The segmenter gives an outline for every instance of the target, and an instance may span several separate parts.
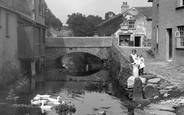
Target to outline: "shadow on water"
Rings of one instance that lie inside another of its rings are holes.
[[[33,108],[29,106],[21,106],[17,107],[11,106],[15,104],[26,105],[30,105],[30,100],[37,94],[48,94],[52,96],[50,97],[56,98],[57,96],[61,96],[64,101],[69,104],[75,105],[76,109],[76,112],[71,115],[96,115],[101,111],[106,111],[106,115],[135,115],[129,113],[133,112],[134,108],[126,106],[129,102],[127,99],[126,92],[119,87],[117,83],[108,83],[100,82],[102,83],[90,82],[78,82],[71,81],[67,82],[47,82],[40,84],[37,85],[37,90],[33,93],[29,95],[24,95],[20,96],[20,99],[16,101],[10,102],[5,101],[6,104],[0,104],[0,113],[5,113],[2,115],[23,115],[27,114],[32,115],[59,115],[54,111],[52,111],[44,113],[41,112],[41,109],[37,108]]]
[[[101,111],[105,111],[107,115],[134,115],[134,106],[131,105],[131,101],[128,100],[126,90],[120,85],[118,81],[108,80],[99,80],[98,82],[94,81],[93,75],[92,75],[92,80],[89,80],[90,77],[85,77],[88,79],[85,81],[61,81],[57,82],[49,81],[37,83],[36,89],[34,93],[25,95],[21,95],[19,99],[15,101],[4,101],[6,97],[2,91],[0,97],[4,100],[0,100],[0,113],[3,113],[3,115],[58,115],[54,110],[49,112],[42,113],[41,109],[37,107],[30,106],[30,101],[35,95],[40,94],[48,94],[52,96],[50,97],[56,98],[57,96],[61,96],[63,101],[76,107],[76,112],[71,115],[97,115]],[[108,70],[104,71],[103,70],[104,63],[101,59],[90,54],[84,53],[71,53],[63,56],[57,59],[56,61],[58,65],[56,66],[60,69],[67,70],[69,71],[62,71],[66,73],[66,74],[79,76],[88,75],[92,74],[93,72],[98,70],[102,74],[95,74],[96,78],[109,79],[108,74],[104,74],[104,72],[108,73]],[[54,76],[62,77],[59,73],[56,72],[48,75],[50,77],[56,77]],[[102,75],[106,75],[105,78],[102,77]],[[15,106],[18,104],[20,106]]]
[[[60,69],[61,72],[67,75],[78,76],[84,76],[93,74],[99,71],[103,68],[103,60],[102,60],[98,57],[88,53],[80,52],[72,52],[74,53],[69,53],[64,55],[60,57],[55,60],[56,64],[56,68],[59,69]]]

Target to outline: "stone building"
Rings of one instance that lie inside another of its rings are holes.
[[[152,13],[153,17],[152,35],[152,50],[156,56],[156,57],[162,61],[173,61],[175,64],[184,65],[184,20],[184,15],[183,17],[184,11],[184,1],[182,0],[148,0],[148,2],[153,2],[153,8]]]
[[[116,38],[117,36],[119,40],[119,46],[135,46],[139,47],[151,45],[149,43],[150,39],[151,41],[152,23],[152,7],[135,7],[129,8],[127,2],[123,2],[123,4],[121,7],[121,13],[105,21],[99,25],[98,26],[98,32],[99,36],[110,36],[114,34],[115,34]]]
[[[20,73],[25,73],[29,71],[30,73],[35,74],[36,62],[40,60],[45,54],[45,31],[46,29],[44,15],[44,7],[45,3],[44,0],[26,0],[25,6],[21,6],[22,8],[19,7],[22,0],[11,1],[13,0],[0,0],[0,54],[0,72],[3,73],[6,69],[10,72],[14,70]]]

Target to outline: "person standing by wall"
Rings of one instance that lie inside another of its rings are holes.
[[[139,67],[138,61],[138,57],[136,53],[138,52],[134,49],[133,48],[132,53],[129,58],[130,58],[130,63],[132,64],[133,72],[134,73],[132,73],[134,77],[138,77],[139,75],[139,70],[138,65]]]

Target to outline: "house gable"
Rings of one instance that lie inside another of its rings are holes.
[[[121,13],[105,21],[97,26],[98,28],[98,32],[99,36],[110,36],[116,32],[120,27],[121,22],[122,23],[129,24],[129,20],[142,20],[147,21],[148,18],[152,18],[148,15],[148,12],[150,12],[151,15],[152,13],[151,8],[149,7],[134,7],[130,9],[123,13],[123,14]],[[143,12],[142,10],[144,9],[148,9],[150,10],[147,12]],[[138,27],[142,27],[141,23],[135,23],[139,25]]]

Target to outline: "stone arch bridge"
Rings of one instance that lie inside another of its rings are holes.
[[[46,38],[46,59],[49,60],[54,60],[68,53],[77,52],[82,52],[89,53],[98,57],[101,59],[109,59],[109,52],[110,48],[112,45],[112,37],[61,37],[57,38],[51,37],[50,38]]]

